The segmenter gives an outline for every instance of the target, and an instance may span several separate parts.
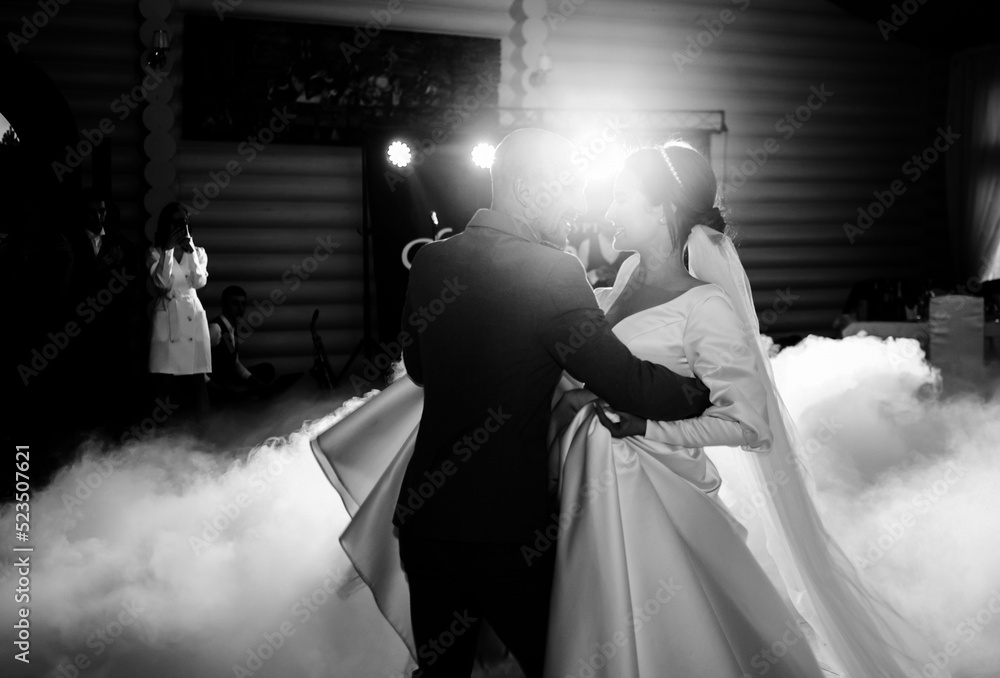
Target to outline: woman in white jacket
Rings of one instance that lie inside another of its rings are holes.
[[[174,202],[165,206],[160,213],[153,246],[148,249],[146,265],[159,295],[153,308],[149,364],[149,372],[154,375],[154,388],[158,394],[171,398],[184,414],[205,415],[208,407],[206,376],[212,370],[210,340],[206,313],[195,291],[207,283],[207,256],[204,248],[194,246],[190,233],[186,211],[180,203]]]

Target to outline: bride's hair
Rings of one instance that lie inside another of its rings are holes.
[[[720,232],[730,234],[726,219],[717,199],[718,190],[716,177],[707,159],[685,141],[673,140],[661,146],[642,148],[632,153],[626,158],[625,167],[638,177],[640,190],[653,206],[673,204],[677,210],[672,219],[668,213],[668,222],[675,230],[676,242],[684,243],[695,225],[701,224]]]

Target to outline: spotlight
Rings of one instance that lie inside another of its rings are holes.
[[[401,168],[406,167],[410,162],[412,158],[410,147],[405,143],[401,141],[394,141],[387,147],[387,156],[389,161],[394,165]]]
[[[627,153],[619,144],[613,144],[601,153],[593,155],[582,155],[590,162],[585,172],[590,180],[599,181],[614,177],[623,169]]]
[[[479,167],[485,169],[491,167],[494,158],[495,148],[492,144],[484,143],[480,143],[473,148],[471,154],[473,162]]]

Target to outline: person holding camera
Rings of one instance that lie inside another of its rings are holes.
[[[185,208],[175,201],[165,206],[160,213],[153,246],[148,249],[146,265],[158,294],[152,313],[149,370],[154,379],[154,389],[160,395],[171,398],[183,415],[201,417],[208,412],[207,374],[212,371],[211,348],[207,317],[196,290],[204,287],[207,281],[207,255],[204,249],[194,245]]]

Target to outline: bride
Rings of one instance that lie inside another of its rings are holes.
[[[716,181],[708,161],[688,145],[674,141],[661,148],[634,152],[617,178],[608,217],[616,224],[615,248],[637,252],[623,264],[613,287],[596,290],[598,300],[617,336],[638,356],[685,376],[696,376],[710,388],[712,405],[701,417],[675,422],[648,421],[614,411],[564,376],[550,425],[553,478],[559,489],[558,533],[542,534],[522,551],[528,561],[555,547],[556,557],[545,676],[745,677],[763,675],[796,678],[823,676],[813,648],[823,647],[833,674],[861,678],[919,676],[928,655],[921,638],[866,586],[822,525],[802,476],[794,431],[775,386],[760,338],[747,279],[716,203]],[[372,589],[378,606],[416,657],[409,617],[409,596],[396,541],[388,531],[420,414],[421,392],[406,378],[314,441],[315,454],[355,517],[341,540],[360,578]],[[718,496],[722,484],[744,487],[763,500],[760,519],[767,541],[767,554],[749,549],[745,530]],[[705,446],[726,446],[726,459],[718,458],[723,475],[704,451]]]

